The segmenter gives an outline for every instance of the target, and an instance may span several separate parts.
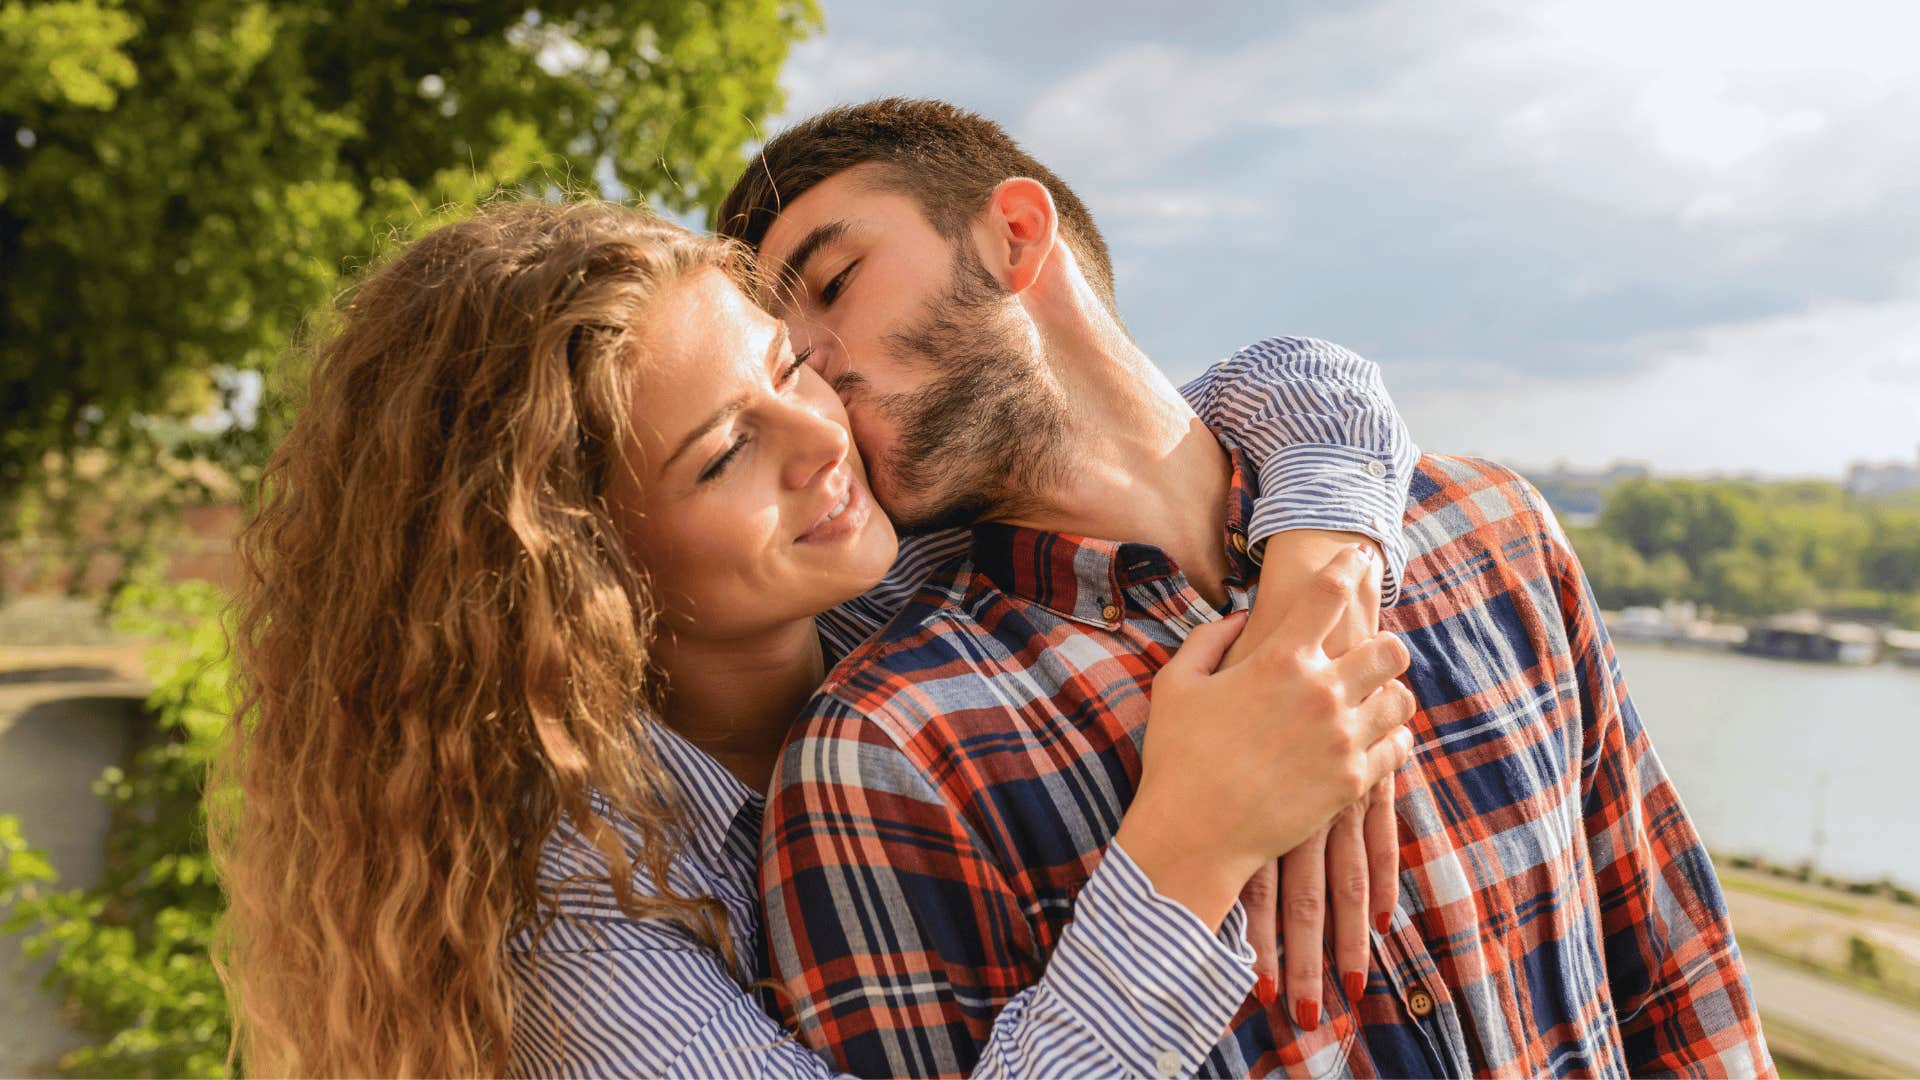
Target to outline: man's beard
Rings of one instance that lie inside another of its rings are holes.
[[[894,504],[887,507],[901,533],[914,534],[1033,513],[1062,469],[1067,407],[1044,372],[1044,358],[1016,315],[1011,296],[978,260],[970,245],[955,243],[948,291],[929,303],[921,320],[886,338],[894,359],[932,367],[941,376],[920,390],[883,396],[875,403],[899,433],[899,443],[879,463]],[[925,493],[916,506],[898,505],[907,492]]]

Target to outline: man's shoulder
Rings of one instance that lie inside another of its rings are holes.
[[[806,706],[793,742],[852,720],[894,728],[904,724],[911,728],[930,717],[942,701],[933,684],[963,675],[971,668],[961,643],[980,629],[970,612],[982,586],[971,557],[963,556],[933,570],[888,623],[834,666]],[[896,734],[910,738],[914,731],[904,729]]]
[[[1449,541],[1475,529],[1515,527],[1556,530],[1548,504],[1536,487],[1515,469],[1483,458],[1428,453],[1421,455],[1409,486],[1405,525],[1416,551]]]
[[[1529,571],[1543,571],[1560,562],[1568,542],[1542,493],[1516,470],[1486,459],[1430,453],[1421,456],[1410,482],[1404,528],[1409,554],[1405,588],[1424,580],[1437,587],[1466,571],[1474,560],[1487,559],[1504,564],[1526,564]]]

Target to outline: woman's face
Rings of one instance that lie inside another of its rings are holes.
[[[825,611],[881,580],[897,553],[895,530],[874,503],[838,397],[790,346],[784,324],[765,313],[718,270],[695,271],[661,293],[648,312],[627,470],[616,469],[611,497],[631,551],[649,575],[667,625],[677,634],[702,638],[743,638]]]

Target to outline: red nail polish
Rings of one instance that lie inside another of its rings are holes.
[[[1389,931],[1391,923],[1391,917],[1390,913],[1384,912],[1378,912],[1374,918],[1374,924],[1378,933],[1385,935]]]
[[[1254,992],[1256,997],[1264,1007],[1270,1008],[1273,1004],[1277,997],[1277,980],[1272,974],[1261,974],[1258,978]]]
[[[1364,996],[1366,984],[1366,977],[1363,973],[1350,971],[1343,974],[1342,978],[1344,990],[1350,1002],[1357,1002]]]
[[[1316,1001],[1296,1001],[1294,1009],[1296,1026],[1306,1032],[1311,1032],[1317,1029],[1320,1014],[1320,1004]]]

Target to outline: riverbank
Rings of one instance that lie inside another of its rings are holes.
[[[1645,606],[1601,611],[1602,620],[1615,640],[1714,652],[1737,652],[1774,659],[1860,666],[1887,662],[1920,668],[1920,633],[1891,626],[1835,620],[1807,610],[1745,622],[1723,622],[1701,617],[1693,602],[1668,602],[1659,607]]]
[[[1720,857],[1716,861],[1737,938],[1745,955],[1769,1042],[1786,1076],[1887,1076],[1920,1074],[1920,905],[1897,897],[1881,883],[1828,884],[1753,865],[1749,861]]]

